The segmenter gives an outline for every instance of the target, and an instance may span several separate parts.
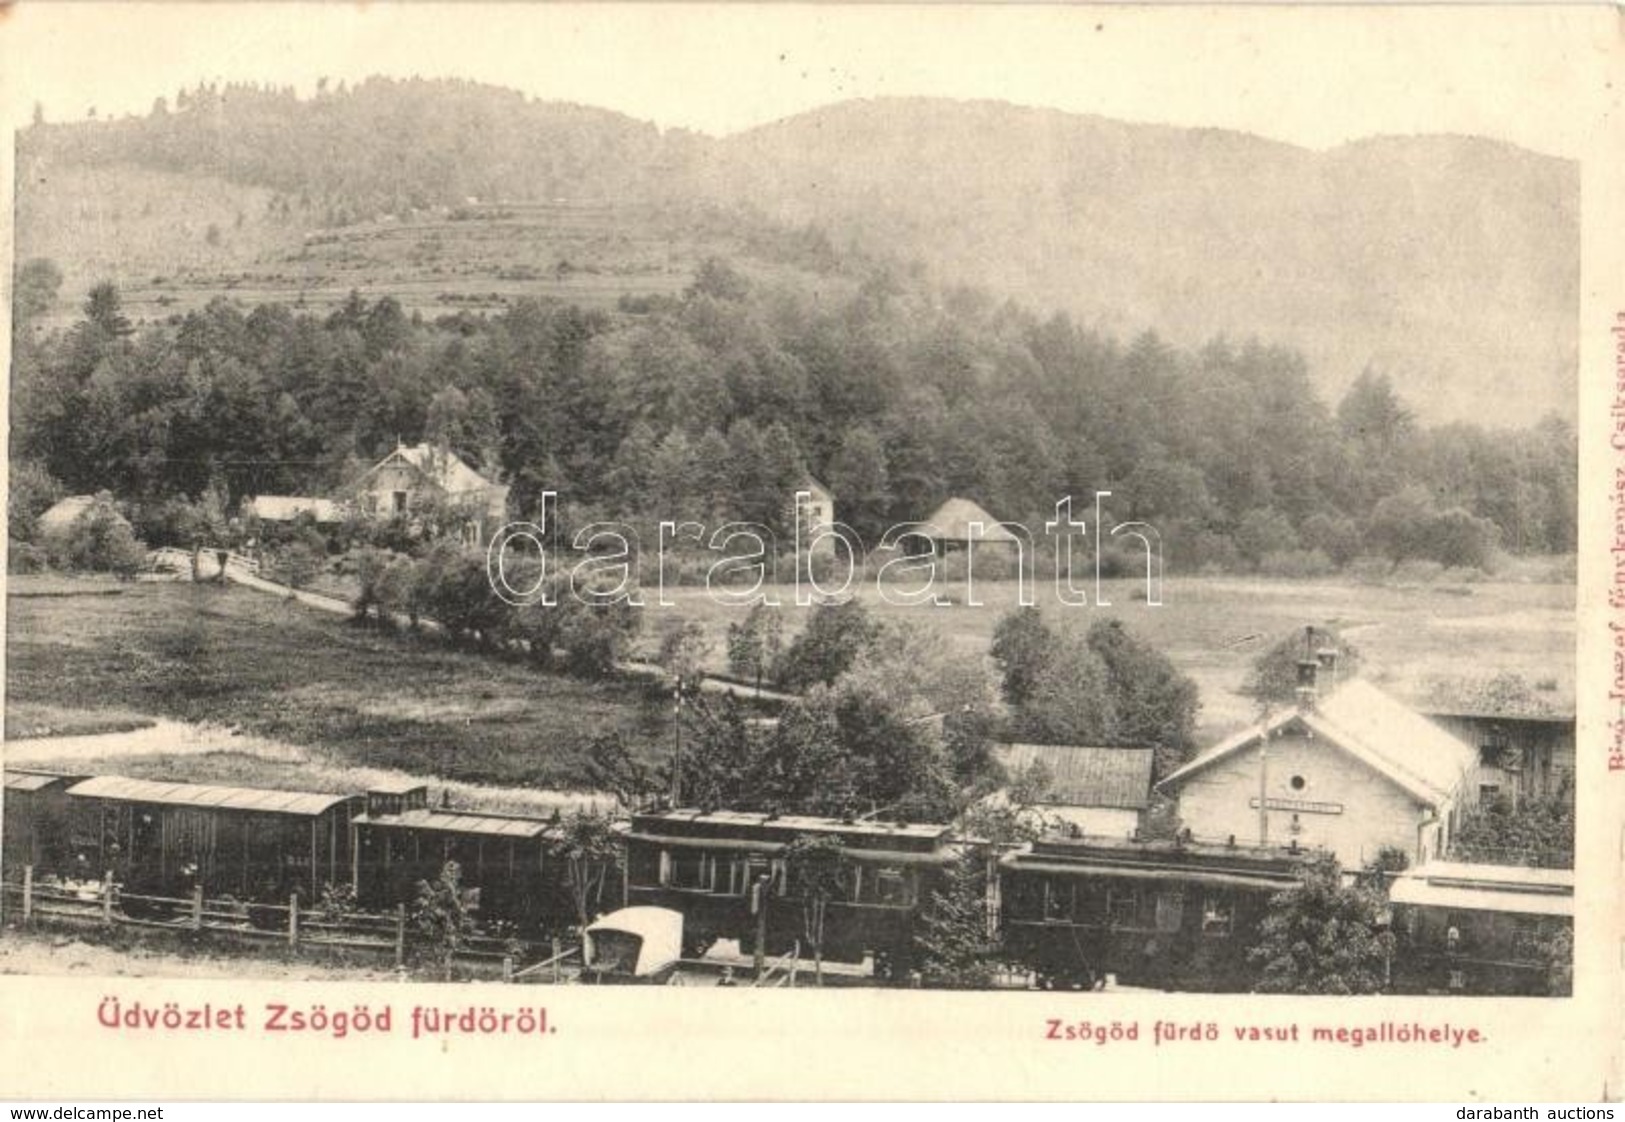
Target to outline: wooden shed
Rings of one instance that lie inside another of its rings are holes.
[[[245,899],[279,900],[296,890],[310,900],[326,884],[344,884],[350,872],[350,820],[363,801],[360,796],[255,789],[102,776],[84,780],[69,787],[71,847],[95,869],[110,872],[130,889],[166,895],[188,890],[196,882],[210,895],[230,894]]]

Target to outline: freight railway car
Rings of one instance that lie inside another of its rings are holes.
[[[409,784],[370,789],[364,811],[351,820],[355,834],[352,877],[362,907],[385,907],[411,899],[418,882],[435,879],[448,861],[458,862],[465,899],[483,923],[506,920],[529,932],[550,925],[549,921],[574,914],[558,880],[549,851],[557,839],[557,829],[546,819],[429,806],[427,786]]]
[[[40,873],[65,875],[73,871],[73,853],[70,845],[68,788],[87,777],[14,769],[4,771],[3,850],[5,862],[32,866]]]
[[[175,896],[200,884],[207,895],[262,900],[283,899],[294,891],[311,900],[327,884],[346,884],[350,874],[351,816],[364,802],[359,796],[243,788],[102,776],[82,780],[67,788],[69,842],[76,863],[93,871],[108,872],[132,892]]]

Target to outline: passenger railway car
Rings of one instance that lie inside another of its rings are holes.
[[[1297,884],[1304,854],[1278,848],[1200,845],[1187,842],[1139,842],[1092,838],[1046,837],[1001,859],[1000,885],[1006,944],[1049,985],[1088,987],[1112,973],[1124,984],[1188,990],[1243,991],[1250,987],[1247,954],[1272,896]]]
[[[1397,947],[1393,985],[1398,992],[1473,995],[1555,995],[1569,992],[1572,949],[1574,875],[1572,870],[1431,862],[1396,878],[1389,890]]]
[[[838,838],[842,847],[840,897],[830,901],[825,911],[823,955],[830,960],[857,962],[867,954],[882,956],[900,971],[910,959],[914,918],[945,866],[959,855],[947,825],[849,822],[826,818],[675,809],[635,815],[626,837],[626,902],[630,905],[653,905],[683,912],[688,952],[696,953],[718,938],[738,939],[742,947],[754,949],[759,925],[766,928],[766,949],[775,954],[808,940],[805,910],[789,883],[784,855],[798,836]],[[765,896],[750,889],[765,877],[768,889]],[[765,907],[765,920],[754,908]]]

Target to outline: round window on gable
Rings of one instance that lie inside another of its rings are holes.
[[[1291,776],[1290,785],[1294,791],[1301,791],[1306,788],[1307,782],[1303,776],[1299,775]]]

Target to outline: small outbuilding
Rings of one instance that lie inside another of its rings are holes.
[[[928,547],[920,552],[930,552],[944,556],[951,552],[968,550],[973,542],[981,546],[994,545],[1002,552],[1019,550],[1021,540],[975,501],[957,496],[944,502],[925,521],[924,529],[910,537],[917,543],[923,538]]]
[[[1011,743],[997,750],[997,759],[1012,776],[1037,765],[1049,776],[1049,783],[1035,809],[1084,836],[1123,838],[1134,837],[1149,801],[1153,777],[1154,749],[1148,748],[1100,746],[1044,745]]]

